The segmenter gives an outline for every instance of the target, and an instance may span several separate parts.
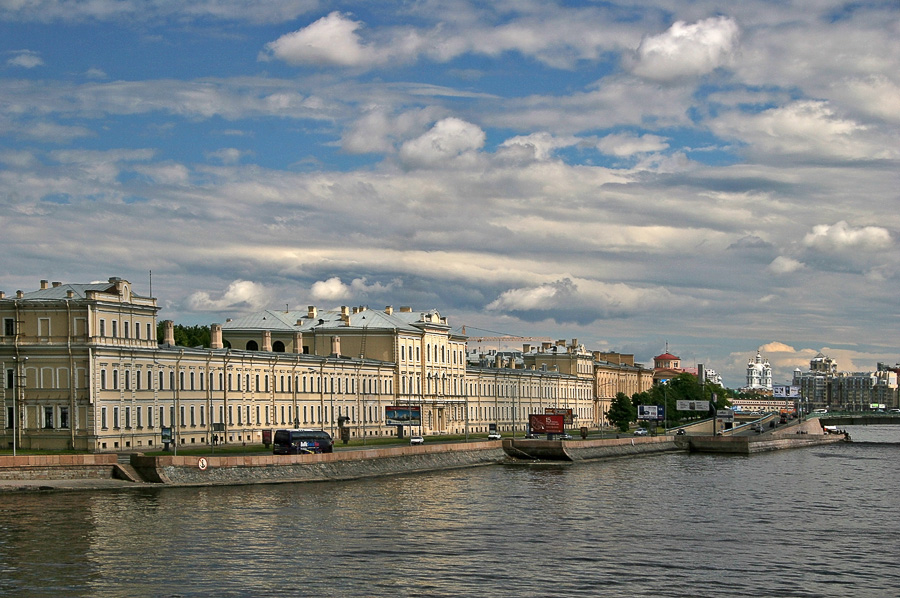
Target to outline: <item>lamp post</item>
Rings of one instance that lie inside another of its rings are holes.
[[[13,394],[13,455],[15,458],[17,447],[17,431],[19,423],[19,406],[24,404],[25,378],[25,368],[29,357],[25,356],[20,357],[14,356],[12,361],[16,362],[16,390]],[[21,401],[16,400],[21,392]]]

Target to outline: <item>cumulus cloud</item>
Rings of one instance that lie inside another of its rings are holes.
[[[235,280],[229,285],[218,299],[213,298],[208,292],[198,291],[190,295],[186,301],[188,308],[192,310],[204,312],[227,311],[243,311],[263,309],[268,301],[268,291],[261,285],[247,280]]]
[[[815,226],[812,231],[803,238],[803,245],[820,251],[839,252],[846,250],[867,251],[875,251],[887,249],[893,245],[893,240],[889,231],[881,227],[869,226],[858,228],[853,228],[844,221],[840,221],[833,225],[824,224]]]
[[[483,147],[486,137],[485,132],[478,126],[455,117],[450,117],[437,122],[428,132],[417,138],[406,142],[400,148],[399,156],[404,165],[416,167],[429,167],[453,160],[461,156],[475,152]]]
[[[804,264],[801,262],[792,258],[782,256],[778,256],[770,263],[767,269],[772,273],[782,275],[794,272],[804,268]]]
[[[339,301],[347,299],[362,297],[372,293],[387,293],[402,285],[398,279],[389,284],[374,283],[370,285],[365,277],[353,279],[349,285],[342,282],[341,277],[332,277],[326,280],[313,283],[310,292],[311,298],[318,301]]]
[[[293,65],[311,64],[309,65],[350,67],[357,66],[369,66],[384,62],[389,56],[378,51],[373,47],[363,44],[357,32],[362,26],[361,22],[352,20],[347,16],[336,11],[303,28],[285,35],[266,45],[261,59],[275,58]]]
[[[659,35],[645,38],[638,47],[632,72],[641,77],[660,82],[670,82],[689,77],[701,76],[729,63],[735,51],[739,35],[739,28],[735,21],[726,17],[713,17],[690,24],[680,21],[676,22],[665,32]]]
[[[29,50],[20,50],[12,52],[15,55],[7,60],[7,64],[10,66],[19,67],[29,69],[44,65],[44,63],[39,54],[39,53]]]

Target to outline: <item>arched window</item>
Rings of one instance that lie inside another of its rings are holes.
[[[272,351],[275,352],[284,353],[285,351],[285,346],[283,342],[281,341],[275,341],[272,345]]]
[[[259,347],[257,342],[253,340],[251,340],[247,342],[246,346],[246,350],[253,351],[258,351]]]

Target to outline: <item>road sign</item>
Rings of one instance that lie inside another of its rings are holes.
[[[680,400],[676,400],[676,409],[680,411],[709,411],[709,401]]]
[[[730,409],[720,409],[716,411],[716,416],[719,421],[728,422],[734,422],[734,411]]]

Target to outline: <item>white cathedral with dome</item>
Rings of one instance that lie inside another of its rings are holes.
[[[747,389],[762,389],[771,391],[773,389],[772,378],[772,368],[768,360],[762,357],[760,351],[758,351],[755,358],[748,361],[747,370]]]

